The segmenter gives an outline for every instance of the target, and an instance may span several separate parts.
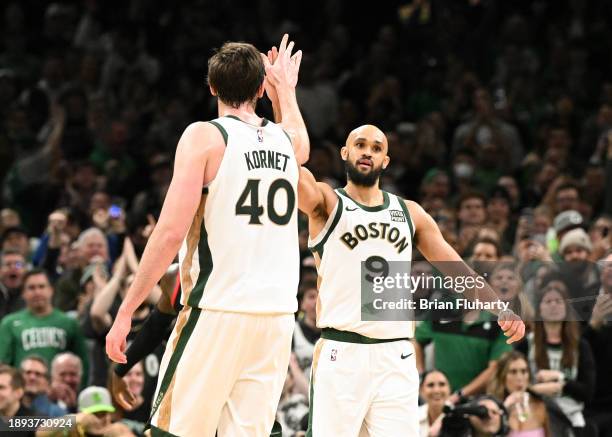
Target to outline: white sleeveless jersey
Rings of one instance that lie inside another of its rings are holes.
[[[290,139],[280,126],[266,120],[259,126],[250,125],[231,115],[211,121],[221,132],[226,142],[226,148],[215,179],[203,190],[201,202],[179,254],[183,304],[209,310],[263,314],[294,313],[297,309],[297,289],[299,277],[299,260],[297,210],[298,167]]]
[[[338,202],[323,229],[313,240],[309,240],[309,246],[315,255],[319,278],[319,292],[317,304],[317,326],[321,328],[333,328],[338,330],[354,332],[372,338],[381,339],[414,337],[414,321],[361,321],[361,263],[374,255],[389,261],[411,261],[414,231],[414,227],[404,201],[396,196],[383,191],[384,202],[381,206],[369,207],[359,204],[351,199],[343,189],[337,189]]]

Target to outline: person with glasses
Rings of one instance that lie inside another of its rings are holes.
[[[19,251],[15,250],[5,250],[0,256],[0,320],[6,315],[22,309],[25,305],[21,295],[23,280],[27,267],[25,259]]]
[[[51,417],[58,417],[67,414],[67,411],[49,398],[48,394],[50,386],[50,381],[47,362],[41,357],[36,355],[30,355],[21,362],[20,369],[25,383],[24,392],[24,396],[22,400],[23,405],[43,415]]]
[[[522,353],[515,351],[504,353],[498,362],[495,374],[487,390],[490,394],[503,401],[505,407],[509,413],[509,426],[511,430],[509,437],[552,437],[547,410],[545,404],[541,397],[530,390],[530,369],[526,358]]]
[[[580,327],[570,304],[567,286],[558,274],[552,273],[543,279],[543,284],[536,300],[536,315],[532,333],[528,335],[526,341],[518,345],[517,349],[527,356],[531,372],[535,379],[535,383],[531,388],[536,393],[551,397],[571,422],[576,436],[584,435],[586,423],[583,414],[584,404],[590,401],[595,389],[596,367],[591,349],[586,340],[580,337]]]

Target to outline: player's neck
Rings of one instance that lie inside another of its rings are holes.
[[[218,99],[218,113],[219,117],[228,116],[233,116],[238,118],[242,121],[246,123],[256,125],[260,125],[263,119],[255,113],[255,107],[250,103],[246,103],[246,102],[235,108],[225,104]]]
[[[366,187],[354,184],[353,182],[349,180],[346,185],[345,190],[350,197],[357,202],[366,206],[376,206],[380,205],[384,203],[384,198],[381,190],[377,182],[374,186]]]

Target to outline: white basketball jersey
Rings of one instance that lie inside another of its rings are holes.
[[[297,309],[297,289],[299,277],[299,260],[297,210],[297,186],[299,173],[290,139],[280,126],[266,120],[259,126],[250,125],[230,115],[211,121],[223,134],[227,146],[215,178],[203,191],[201,203],[179,253],[183,291],[182,304],[210,310],[264,314],[294,313]]]
[[[370,207],[359,204],[350,198],[343,189],[337,189],[338,202],[323,229],[313,240],[309,240],[309,246],[315,255],[319,278],[319,292],[317,304],[317,326],[321,328],[333,328],[338,330],[354,332],[371,338],[384,339],[410,337],[414,337],[414,321],[361,321],[361,263],[374,256],[381,257],[388,261],[411,261],[414,231],[414,227],[404,201],[396,196],[383,191],[384,202],[381,206]]]

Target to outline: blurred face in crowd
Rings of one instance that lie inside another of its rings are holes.
[[[0,211],[0,227],[7,228],[21,225],[19,216],[17,212],[9,208],[5,208]]]
[[[612,253],[601,261],[601,271],[600,278],[603,288],[608,294],[612,294]]]
[[[421,385],[420,392],[421,396],[430,407],[435,407],[442,408],[445,402],[451,395],[450,385],[445,375],[438,371],[433,371],[427,374]]]
[[[547,214],[535,212],[533,220],[534,231],[536,234],[540,234],[545,235],[550,227],[552,223],[550,218]]]
[[[43,393],[47,390],[48,384],[47,378],[48,374],[47,368],[44,364],[37,360],[31,359],[27,359],[22,362],[20,367],[25,383],[25,392],[34,395]]]
[[[318,295],[317,289],[313,287],[314,288],[308,288],[304,293],[300,306],[301,310],[305,313],[306,317],[311,320],[316,320],[316,303]]]
[[[566,309],[566,304],[564,301],[563,295],[557,290],[561,289],[565,290],[565,285],[558,281],[551,281],[544,290],[544,294],[541,301],[539,310],[543,321],[548,322],[560,322],[565,320],[567,312]]]
[[[566,262],[576,263],[583,262],[587,261],[589,253],[584,247],[576,245],[569,245],[564,249],[563,253],[563,257]]]
[[[10,411],[14,409],[20,401],[23,395],[23,389],[14,389],[11,384],[12,384],[12,379],[10,374],[6,373],[0,373],[0,416],[5,415]]]
[[[605,217],[600,217],[594,222],[589,231],[589,235],[593,243],[596,244],[603,240],[605,238],[611,238],[612,232],[612,218],[603,216]]]
[[[569,187],[558,191],[555,198],[556,205],[556,209],[557,213],[569,210],[579,210],[579,195],[578,191],[574,188],[569,188]]]
[[[77,357],[63,356],[60,360],[56,362],[52,370],[52,378],[53,380],[64,384],[71,388],[77,394],[82,374],[82,370],[79,359]]]
[[[510,362],[507,367],[504,384],[507,391],[511,393],[519,391],[525,391],[529,383],[529,370],[528,363],[523,359],[517,359]]]
[[[28,239],[27,235],[21,232],[9,232],[6,236],[2,244],[2,251],[10,250],[14,250],[20,252],[25,258],[29,251],[29,246]]]
[[[498,179],[498,184],[506,189],[510,195],[513,205],[518,205],[520,193],[518,185],[516,181],[513,177],[509,176],[503,176]]]
[[[494,261],[498,260],[497,248],[492,244],[488,242],[480,242],[475,245],[473,252],[472,261]]]
[[[124,377],[124,380],[129,390],[136,396],[140,396],[142,392],[144,385],[144,372],[142,362],[138,362]]]
[[[521,284],[517,274],[511,269],[502,268],[494,271],[490,281],[491,286],[497,293],[499,298],[503,301],[510,301],[516,297],[520,291]]]
[[[503,413],[495,402],[489,399],[483,399],[478,402],[478,404],[486,407],[489,414],[488,418],[482,419],[475,416],[470,416],[470,422],[477,432],[484,433],[493,434],[497,433],[501,426],[501,417]]]
[[[510,206],[507,200],[503,198],[495,197],[490,199],[487,206],[487,211],[489,219],[493,222],[500,222],[508,220],[510,212]]]
[[[91,262],[92,258],[99,256],[106,260],[107,256],[107,244],[102,234],[95,234],[91,234],[82,242],[81,247],[82,254],[85,259],[88,263]]]
[[[462,224],[473,225],[479,225],[485,222],[486,216],[485,210],[484,203],[482,199],[478,197],[473,197],[464,199],[460,206],[458,217]]]
[[[43,314],[49,312],[52,308],[51,300],[53,294],[53,290],[46,275],[41,273],[42,274],[35,274],[27,278],[23,287],[22,295],[28,309],[35,314]]]
[[[19,254],[12,254],[8,253],[1,256],[0,269],[0,280],[4,286],[10,289],[17,289],[21,287],[23,282],[23,277],[26,270],[25,258]]]
[[[341,150],[341,155],[345,163],[347,174],[347,179],[357,186],[367,187],[371,187],[378,183],[379,176],[389,163],[390,159],[387,155],[388,146],[386,137],[379,129],[371,125],[364,125],[352,131],[347,138],[346,144]]]
[[[107,210],[110,208],[111,204],[110,196],[106,193],[102,192],[97,192],[92,195],[90,201],[90,205],[89,209],[90,213],[94,213],[96,211],[100,209]]]

